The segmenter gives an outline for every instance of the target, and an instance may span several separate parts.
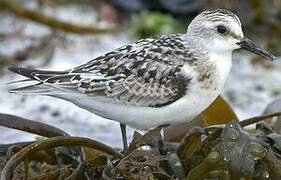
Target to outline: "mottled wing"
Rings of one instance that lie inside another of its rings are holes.
[[[157,39],[147,39],[139,41],[133,44],[127,45],[97,58],[85,64],[55,76],[50,76],[50,74],[37,74],[37,77],[41,76],[40,80],[44,83],[52,84],[66,91],[76,91],[80,93],[84,93],[89,96],[96,97],[102,101],[127,104],[138,106],[157,107],[169,104],[181,98],[185,93],[192,77],[191,75],[182,74],[182,68],[185,62],[191,63],[195,62],[198,56],[182,43],[182,35],[163,36]]]
[[[152,72],[155,73],[153,76],[149,75],[145,76],[142,78],[129,77],[125,77],[120,79],[100,80],[95,80],[83,81],[78,85],[78,89],[80,92],[88,94],[90,96],[99,96],[104,97],[104,100],[111,100],[114,102],[139,106],[160,107],[171,103],[179,99],[184,95],[191,77],[189,78],[180,75],[179,71],[180,67],[172,67],[166,71]],[[156,79],[156,76],[161,76],[162,73],[163,78]],[[166,78],[166,80],[162,79]]]
[[[82,77],[84,72],[86,72],[80,81],[77,87],[80,92],[86,93],[91,96],[103,96],[108,99],[112,99],[115,102],[140,106],[151,106],[149,107],[163,106],[171,103],[179,99],[184,95],[192,77],[181,74],[181,70],[185,62],[193,63],[196,60],[193,52],[190,51],[182,42],[182,35],[173,35],[171,36],[164,36],[158,39],[143,40],[134,44],[128,45],[93,60],[86,64],[76,68],[71,71],[73,73],[81,73]]]

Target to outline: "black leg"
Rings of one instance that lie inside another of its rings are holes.
[[[123,145],[124,150],[126,150],[128,147],[127,140],[126,129],[126,125],[121,123],[119,123],[120,125],[122,135]]]

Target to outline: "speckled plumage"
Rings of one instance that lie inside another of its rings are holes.
[[[203,12],[191,23],[186,34],[179,34],[165,35],[160,37],[145,39],[124,46],[96,58],[82,65],[66,71],[46,71],[18,68],[11,68],[12,71],[27,77],[37,84],[13,89],[10,92],[35,93],[57,97],[71,102],[100,116],[140,129],[147,129],[166,124],[180,123],[191,120],[209,106],[220,93],[227,78],[231,67],[231,59],[232,51],[237,48],[230,43],[223,46],[224,39],[216,42],[214,38],[223,38],[216,34],[216,28],[212,26],[213,20],[221,16],[223,22],[234,28],[232,33],[238,37],[243,36],[239,20],[237,16],[228,11],[220,10],[215,10],[213,19],[210,11]]]
[[[187,44],[183,42],[184,35],[178,34],[164,36],[154,39],[144,39],[132,44],[126,45],[116,50],[96,58],[76,68],[62,72],[42,71],[29,71],[27,76],[40,82],[47,84],[53,84],[67,91],[69,90],[87,94],[89,96],[98,96],[115,102],[139,106],[158,107],[169,104],[179,99],[184,95],[190,81],[193,77],[185,77],[180,74],[181,69],[185,63],[192,64],[204,55],[194,49],[191,51]],[[23,69],[18,69],[20,75]]]

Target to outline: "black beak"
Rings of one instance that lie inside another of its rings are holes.
[[[244,37],[241,41],[237,43],[241,48],[247,50],[260,56],[265,58],[266,59],[270,61],[272,61],[276,58],[275,56],[264,49],[258,46],[251,40],[246,37]]]

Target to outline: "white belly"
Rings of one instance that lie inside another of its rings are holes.
[[[123,123],[137,129],[148,129],[162,125],[167,124],[175,124],[180,123],[187,122],[199,114],[211,104],[215,99],[219,95],[221,88],[211,91],[204,89],[200,89],[193,85],[191,89],[189,89],[188,94],[175,102],[169,105],[157,108],[136,106],[130,105],[114,104],[92,100],[89,100],[89,96],[82,100],[80,95],[80,97],[71,96],[73,97],[73,103],[98,115],[102,117]],[[74,102],[78,98],[80,102]]]
[[[231,53],[229,56],[215,55],[209,57],[214,60],[210,62],[216,67],[212,74],[212,87],[205,87],[198,83],[198,73],[194,68],[187,66],[183,68],[183,74],[190,75],[191,72],[194,76],[191,84],[187,88],[186,95],[171,104],[158,108],[137,106],[97,101],[94,97],[90,97],[86,95],[78,94],[74,94],[65,99],[75,104],[80,107],[88,110],[102,117],[125,124],[137,129],[148,129],[166,124],[173,124],[191,121],[194,117],[198,115],[208,107],[216,98],[221,92],[229,73],[231,66]]]
[[[221,92],[226,80],[230,70],[230,66],[225,66],[215,73],[213,81],[215,88],[208,89],[204,88],[198,84],[195,80],[187,89],[186,95],[169,105],[157,108],[149,107],[145,107],[129,105],[119,104],[120,103],[113,104],[106,102],[102,102],[91,99],[87,95],[83,101],[82,98],[84,97],[76,97],[72,96],[73,100],[71,102],[100,116],[108,119],[123,123],[137,129],[148,129],[162,125],[167,124],[174,124],[186,122],[191,121],[194,117],[198,115],[208,107],[216,98]]]

